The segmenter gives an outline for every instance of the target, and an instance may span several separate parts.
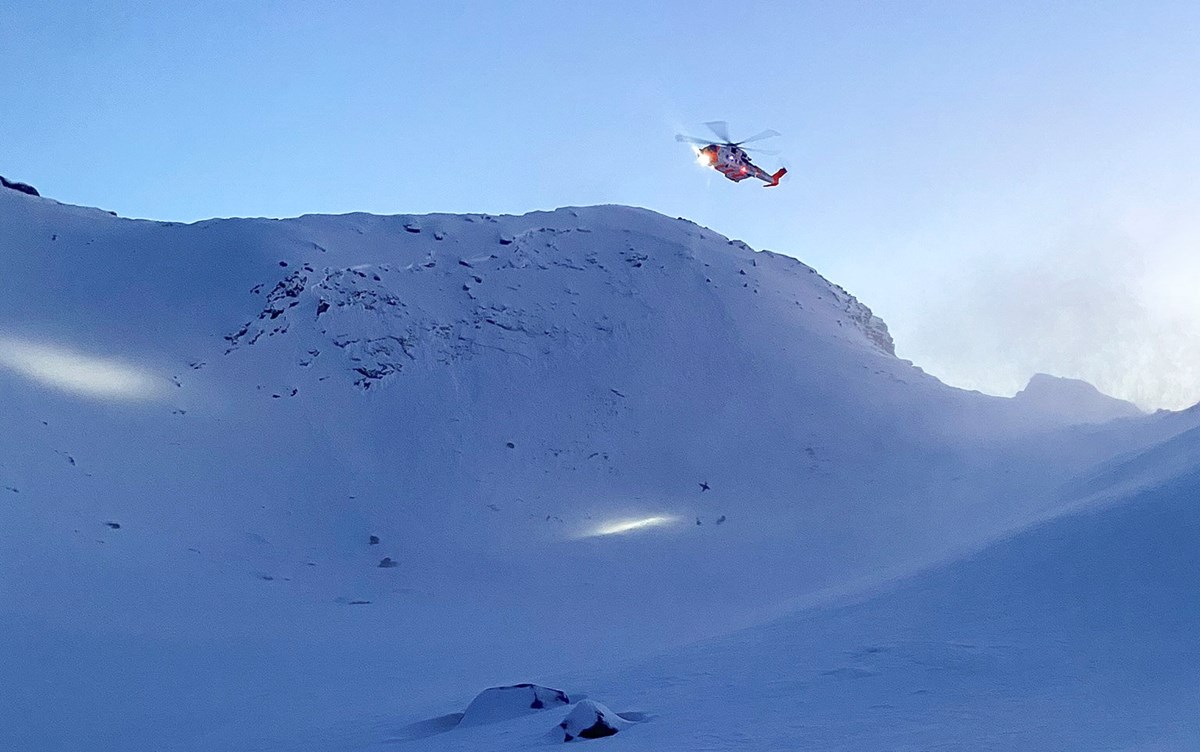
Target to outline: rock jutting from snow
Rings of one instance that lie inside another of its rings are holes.
[[[10,181],[0,175],[0,186],[14,190],[34,196],[40,196],[40,193],[33,187],[25,183],[20,182]]]
[[[564,741],[568,742],[577,739],[595,739],[614,735],[621,730],[633,725],[631,721],[625,719],[605,706],[594,701],[585,699],[580,701],[557,727],[564,732]]]

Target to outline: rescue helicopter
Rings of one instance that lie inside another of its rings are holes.
[[[765,183],[764,187],[777,186],[788,169],[782,168],[772,174],[753,164],[746,151],[741,145],[781,135],[777,132],[769,129],[738,142],[733,142],[729,135],[727,123],[723,120],[704,123],[721,141],[713,143],[709,140],[679,134],[675,135],[677,141],[692,144],[700,164],[715,169],[731,181],[738,182],[747,178],[757,178]],[[778,152],[759,151],[763,154],[777,154]]]

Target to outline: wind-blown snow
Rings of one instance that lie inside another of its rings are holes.
[[[1071,643],[1042,644],[1028,587],[1006,590],[1006,631],[993,635],[975,620],[987,604],[954,595],[1020,565],[1021,584],[1088,560],[1067,545],[1046,562],[995,540],[1042,540],[1022,527],[1070,525],[1061,514],[1103,502],[1120,511],[1187,470],[1194,411],[1093,424],[1027,399],[1006,400],[948,388],[895,356],[885,325],[853,297],[793,258],[755,251],[691,223],[624,206],[568,209],[510,217],[455,215],[214,220],[190,225],[134,221],[5,190],[0,195],[0,328],[7,344],[0,378],[0,661],[13,702],[0,704],[0,747],[31,750],[352,749],[379,747],[514,749],[550,743],[551,712],[459,730],[448,721],[484,688],[560,676],[571,699],[587,694],[636,723],[602,743],[635,749],[828,748],[838,739],[974,747],[956,705],[879,699],[894,710],[867,712],[849,686],[864,671],[876,698],[900,691],[926,656],[950,668],[922,679],[931,691],[1002,686],[1013,703],[969,706],[994,741],[1039,706],[1054,729],[1072,729],[1101,714],[1094,739],[1132,739],[1141,715],[1108,712],[1115,697],[1069,687],[1056,707],[1033,700],[1070,682]],[[1042,685],[1021,661],[970,660],[972,681],[957,685],[949,635],[959,631],[1059,661]],[[848,609],[824,606],[936,565],[899,588],[921,611],[887,592]],[[965,552],[1009,550],[999,570],[979,569]],[[1079,580],[1049,580],[1063,601],[1090,596]],[[1061,633],[1085,648],[1094,635],[1085,619]],[[1114,540],[1071,531],[1086,554]],[[897,644],[873,663],[845,652]],[[1157,662],[1180,643],[1155,632]],[[109,391],[67,385],[47,375],[62,372]],[[1186,620],[1164,596],[1145,606]],[[1162,544],[1185,545],[1188,526]],[[27,352],[55,354],[33,368]],[[1190,653],[1176,652],[1182,669],[1196,666]]]

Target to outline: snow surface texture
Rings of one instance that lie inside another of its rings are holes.
[[[756,251],[690,223],[627,207],[578,208],[513,217],[462,215],[215,220],[189,225],[128,220],[11,191],[0,191],[0,667],[0,748],[26,750],[209,750],[524,749],[560,744],[566,705],[460,727],[468,701],[486,688],[532,681],[604,703],[633,724],[611,738],[578,742],[627,749],[1185,749],[1195,747],[1196,657],[1196,473],[1198,411],[1128,416],[1101,396],[1001,399],[949,388],[894,355],[885,325],[853,297],[795,259]]]

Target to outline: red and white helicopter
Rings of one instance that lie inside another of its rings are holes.
[[[752,163],[746,151],[741,145],[781,135],[773,130],[767,130],[738,142],[733,142],[729,136],[726,121],[712,121],[704,124],[722,141],[718,143],[677,133],[676,141],[692,144],[700,164],[714,168],[731,181],[738,182],[747,178],[756,178],[765,182],[764,188],[776,186],[788,170],[784,167],[771,174]],[[759,151],[763,154],[776,154],[779,152]]]

